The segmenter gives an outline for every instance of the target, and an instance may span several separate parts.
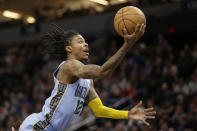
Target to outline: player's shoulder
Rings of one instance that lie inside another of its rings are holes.
[[[64,62],[71,63],[83,63],[79,61],[80,60],[74,59],[68,59]]]
[[[78,69],[83,65],[85,65],[83,63],[78,60],[74,59],[69,59],[65,61],[62,66],[63,69],[68,70],[74,69],[74,70]]]

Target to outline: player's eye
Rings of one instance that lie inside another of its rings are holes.
[[[80,42],[79,40],[79,43],[83,43],[82,39]]]

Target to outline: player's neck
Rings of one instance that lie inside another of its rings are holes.
[[[79,59],[72,55],[68,55],[67,58],[67,60],[72,59],[78,60],[79,61],[85,64],[89,63],[88,62],[88,60],[83,60]]]
[[[75,56],[71,55],[68,55],[67,57],[68,61],[69,59],[73,59],[78,60]]]

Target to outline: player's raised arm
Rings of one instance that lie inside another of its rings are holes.
[[[76,76],[74,77],[83,78],[91,79],[104,77],[110,75],[120,63],[126,54],[135,42],[144,34],[145,26],[145,25],[141,24],[143,25],[137,25],[135,32],[133,34],[129,35],[126,30],[122,30],[124,31],[124,43],[120,49],[109,59],[101,66],[91,64],[89,65],[85,65],[81,62],[79,60],[75,60],[73,59],[67,60],[67,62],[64,67],[70,71],[71,71],[70,74]]]
[[[142,106],[142,101],[141,101],[134,107],[129,111],[123,111],[110,108],[103,105],[102,102],[98,96],[95,90],[94,91],[93,82],[92,80],[91,85],[91,86],[87,100],[88,105],[91,109],[96,117],[110,118],[115,119],[123,119],[138,120],[142,121],[142,122],[148,126],[149,126],[149,123],[144,120],[147,119],[154,119],[155,117],[156,111],[155,113],[154,108],[140,109],[141,104]]]

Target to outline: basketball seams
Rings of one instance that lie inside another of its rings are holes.
[[[127,20],[136,25],[137,25],[137,23],[130,19],[126,18],[123,19],[126,20]]]
[[[124,18],[126,16],[134,16],[135,15],[136,16],[140,16],[144,18],[146,16],[139,14],[124,14]],[[115,20],[120,18],[121,17],[123,16],[115,16]]]
[[[120,19],[120,16],[118,20],[116,19],[114,19],[114,27],[117,32],[119,32],[120,25],[122,21],[122,19]],[[115,17],[116,17],[116,16],[115,15]],[[117,28],[116,29],[116,27],[117,27]]]
[[[120,23],[124,20],[121,19],[118,24],[118,33],[119,31]]]
[[[123,8],[122,10],[122,19],[124,26],[129,34],[130,34],[129,30],[128,30],[124,21],[123,14]]]
[[[117,14],[122,14],[122,12],[121,10],[123,10],[122,8],[119,13],[118,11]],[[124,11],[126,12],[123,12],[123,13],[127,12],[130,8],[126,8],[128,9]]]

